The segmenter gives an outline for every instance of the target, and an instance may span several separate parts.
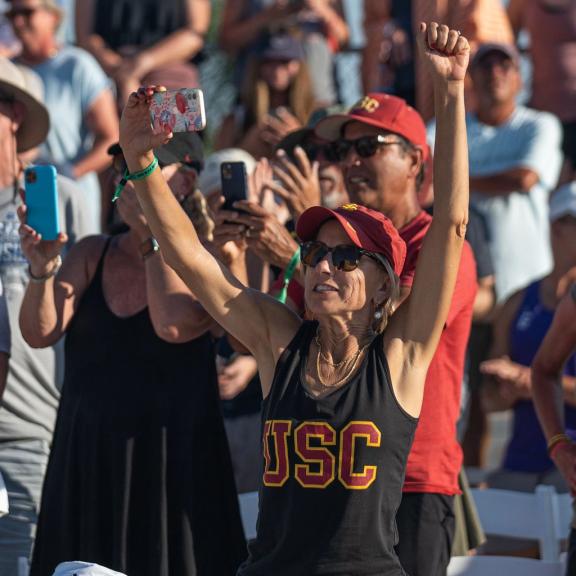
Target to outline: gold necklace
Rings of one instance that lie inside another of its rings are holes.
[[[356,368],[360,357],[364,351],[368,348],[372,341],[372,339],[365,345],[357,350],[352,359],[346,358],[335,364],[330,362],[322,351],[319,338],[318,330],[315,337],[315,342],[318,348],[318,352],[316,356],[316,368],[318,381],[323,388],[328,389],[334,388],[339,386],[345,382],[349,378]],[[321,366],[320,359],[321,357],[325,359],[326,363],[335,368],[350,362],[350,366],[339,380],[331,384],[329,384],[324,381],[320,371]]]

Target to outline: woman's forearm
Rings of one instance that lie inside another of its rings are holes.
[[[434,220],[441,219],[458,224],[466,224],[468,217],[469,193],[467,141],[464,101],[464,82],[448,82],[434,86],[434,91],[436,120],[437,124],[434,163],[434,188],[435,192],[434,213]]]
[[[29,282],[21,307],[19,319],[21,333],[24,339],[31,347],[36,348],[46,347],[58,341],[62,334],[59,325],[54,292],[56,280],[52,277],[42,283]]]
[[[134,181],[134,185],[143,211],[153,235],[158,241],[167,264],[178,272],[185,268],[193,268],[200,267],[203,259],[211,257],[200,241],[192,223],[183,210],[164,179],[158,167],[151,175],[142,180]],[[138,172],[148,167],[153,161],[154,155],[150,152],[142,156],[131,156],[125,153],[126,159],[130,173]]]
[[[182,29],[176,31],[149,48],[140,52],[136,59],[136,66],[140,80],[150,72],[169,64],[188,61],[196,55],[204,46],[204,38],[199,32],[187,29]]]
[[[564,396],[562,384],[562,379],[560,373],[550,372],[535,363],[532,369],[532,392],[535,405],[539,420],[546,437],[548,439],[557,434],[564,433]]]

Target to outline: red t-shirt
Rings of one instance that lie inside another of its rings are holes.
[[[466,350],[471,324],[473,305],[477,289],[476,266],[471,248],[467,242],[464,246],[452,302],[447,320],[437,350],[428,370],[425,386],[423,404],[413,446],[409,455],[403,492],[439,493],[451,495],[459,493],[458,477],[462,464],[462,451],[456,437],[456,425],[460,411],[461,390]],[[417,258],[424,238],[432,219],[427,213],[421,212],[415,219],[399,231],[407,246],[407,257],[401,280],[402,287],[412,287]]]

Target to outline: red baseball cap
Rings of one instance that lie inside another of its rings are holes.
[[[352,108],[348,113],[343,115],[332,115],[319,122],[315,128],[317,136],[326,140],[333,141],[341,138],[344,125],[352,121],[356,121],[383,129],[400,135],[407,139],[410,143],[422,150],[424,160],[428,158],[429,152],[425,123],[419,113],[403,99],[395,96],[379,93],[369,93]]]
[[[390,263],[395,273],[399,276],[402,272],[406,255],[406,245],[389,219],[380,212],[355,204],[346,204],[334,210],[319,205],[308,209],[299,217],[296,230],[299,237],[303,242],[315,239],[322,224],[331,219],[336,219],[355,245],[368,251],[384,255]]]

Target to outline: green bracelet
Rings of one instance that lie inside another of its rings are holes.
[[[278,301],[284,304],[286,303],[289,284],[293,276],[300,259],[300,247],[298,247],[285,270],[284,275],[283,286],[280,292],[276,297]]]
[[[144,168],[144,169],[134,173],[129,173],[127,168],[122,178],[118,184],[113,195],[112,202],[115,202],[119,197],[126,184],[130,180],[142,180],[146,178],[151,175],[158,165],[158,159],[154,156],[153,160],[148,167]]]

